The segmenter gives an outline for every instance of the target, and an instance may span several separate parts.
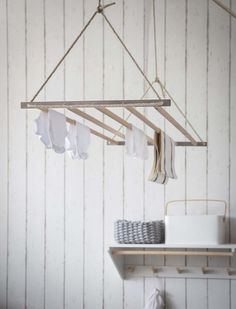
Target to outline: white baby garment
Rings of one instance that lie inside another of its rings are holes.
[[[52,145],[49,133],[49,116],[47,112],[41,111],[39,116],[36,120],[35,118],[36,126],[36,135],[40,135],[40,139],[47,148],[52,148]]]
[[[70,124],[68,137],[67,138],[67,146],[68,154],[69,154],[71,158],[76,159],[84,159],[84,160],[88,158],[88,153],[87,153],[90,143],[91,136],[90,131],[90,129],[86,126],[77,122],[76,121],[76,125]]]
[[[67,130],[66,123],[66,119],[65,115],[57,112],[53,110],[48,110],[49,116],[49,132],[52,144],[52,147],[56,153],[64,153],[65,151],[65,139],[68,133]]]
[[[80,158],[84,160],[88,158],[88,153],[87,153],[90,143],[91,136],[90,131],[90,129],[86,126],[77,122],[76,124],[77,130],[77,142],[78,154]]]
[[[148,150],[147,141],[145,133],[141,130],[134,126],[132,126],[132,130],[128,129],[126,131],[126,150],[128,155],[136,157],[144,160],[148,159]]]
[[[155,289],[151,295],[150,295],[144,308],[145,309],[164,309],[164,302],[160,292],[158,289]]]

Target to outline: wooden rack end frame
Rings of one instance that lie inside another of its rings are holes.
[[[107,107],[111,107],[109,108],[116,107],[159,107],[164,106],[166,107],[171,105],[171,101],[168,99],[150,99],[148,100],[100,100],[78,101],[49,101],[25,102],[21,102],[21,108],[23,109],[54,108],[73,108],[71,109],[80,108],[86,108]]]

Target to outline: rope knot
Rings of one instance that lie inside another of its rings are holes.
[[[98,5],[97,10],[98,13],[102,13],[104,8],[102,5]]]

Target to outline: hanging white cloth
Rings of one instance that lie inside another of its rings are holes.
[[[60,113],[53,110],[48,110],[49,116],[49,132],[51,140],[52,146],[52,147],[56,153],[64,153],[65,151],[65,139],[68,133],[67,130],[66,123],[66,119],[65,115]]]
[[[36,120],[35,118],[36,128],[36,135],[39,135],[42,142],[48,149],[52,148],[51,137],[50,139],[49,128],[49,116],[47,112],[41,111],[39,116]]]
[[[82,159],[84,160],[88,158],[88,149],[90,144],[91,136],[90,129],[86,126],[77,122],[75,123],[77,124],[70,124],[68,137],[67,138],[67,148],[69,156],[73,159]]]
[[[147,141],[145,133],[141,130],[134,126],[132,126],[132,130],[128,129],[126,129],[126,142],[125,140],[127,154],[131,156],[139,158],[144,160],[148,159],[148,150]]]
[[[65,151],[65,137],[67,136],[66,119],[64,115],[53,110],[49,110],[48,112],[41,111],[39,117],[35,120],[36,124],[36,134],[40,136],[40,139],[48,149],[49,149],[53,148],[55,152],[60,153],[64,153]]]
[[[154,289],[153,293],[150,295],[148,299],[144,308],[145,309],[164,309],[164,302],[160,292],[158,289]]]

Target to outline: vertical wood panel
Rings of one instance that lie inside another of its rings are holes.
[[[208,298],[208,307],[209,309],[220,308],[226,308],[224,309],[230,308],[230,302],[229,291],[230,284],[229,280],[207,280],[209,281]]]
[[[192,309],[207,308],[207,280],[195,279],[188,279],[187,282],[187,299],[186,308]]]
[[[156,220],[164,220],[164,186],[147,181],[153,162],[153,147],[149,147],[149,158],[145,165],[145,174],[144,179],[145,193],[145,220],[149,221]],[[154,35],[153,12],[153,1],[145,2],[145,28],[146,32],[145,35],[144,48],[146,48],[147,76],[153,81],[156,75],[155,68],[155,50]],[[161,80],[164,81],[164,57],[165,49],[164,45],[165,9],[165,5],[164,1],[155,1],[156,27],[157,54],[158,68],[158,74]],[[163,292],[164,288],[164,279],[149,278],[145,278],[145,301],[156,286],[158,288]],[[153,109],[146,109],[146,114],[148,118],[160,128],[164,129],[164,121],[162,116]],[[145,259],[145,264],[150,265],[164,265],[164,257],[147,257]],[[148,127],[145,128],[150,137],[154,135],[154,131]],[[150,98],[154,97],[153,91],[151,89],[145,97]],[[155,87],[161,95],[159,87],[156,84]]]
[[[46,156],[46,243],[46,265],[45,300],[46,308],[63,308],[64,296],[64,273],[63,269],[64,257],[64,155],[55,153],[53,150],[48,150]],[[55,64],[63,54],[64,49],[63,44],[63,0],[54,0],[52,1],[46,1],[46,76],[51,71]],[[62,65],[50,81],[46,89],[46,96],[47,100],[54,99],[59,100],[63,98],[64,91],[63,86],[63,67]]]
[[[85,172],[86,172],[85,181],[85,259],[84,270],[85,274],[84,299],[85,308],[94,308],[92,307],[102,308],[103,304],[103,206],[104,208],[103,199],[103,140],[92,136],[90,151],[90,156],[86,163]],[[102,99],[103,90],[102,86],[103,70],[103,64],[102,51],[103,47],[102,26],[102,21],[101,16],[97,16],[86,33],[85,38],[85,99],[91,99],[98,98]],[[94,0],[85,3],[85,22],[88,20],[96,8],[98,2]],[[98,112],[94,111],[88,112],[102,120],[102,115]]]
[[[8,4],[9,12],[8,16],[9,38],[9,120],[9,209],[9,243],[8,286],[8,308],[24,308],[25,304],[25,234],[26,212],[26,113],[19,109],[19,100],[25,98],[25,5],[24,1],[10,1]],[[16,38],[22,38],[19,40]]]
[[[201,1],[196,1],[188,0],[187,32],[187,85],[186,92],[187,116],[202,138],[206,140],[206,118],[202,116],[206,114],[207,73],[206,69],[207,55],[206,43],[207,37],[207,3],[205,0]],[[187,162],[186,179],[186,199],[197,198],[206,198],[206,148],[191,147],[186,149]],[[186,279],[187,303],[187,308],[206,308],[207,290],[206,280],[198,280]],[[205,213],[206,208],[205,203],[191,203],[187,209],[188,214],[195,213],[201,214]],[[206,266],[207,261],[205,257],[187,257],[187,264],[198,266]],[[191,131],[188,125],[188,130]]]
[[[235,244],[236,240],[236,193],[234,188],[236,172],[236,162],[235,158],[236,148],[236,107],[235,103],[236,97],[236,89],[234,85],[236,78],[236,24],[234,18],[231,18],[231,35],[230,66],[230,95],[230,154],[230,197],[229,195],[230,201],[230,241]],[[236,281],[233,280],[229,283],[231,284],[230,288],[231,298],[231,308],[236,308]],[[232,10],[236,11],[236,0],[231,0]],[[231,266],[236,268],[236,260],[235,255],[231,262]]]
[[[185,279],[177,279],[174,278],[166,280],[166,292],[165,290],[166,298],[166,305],[168,309],[172,309],[181,308],[181,309],[186,308],[185,298],[184,291],[185,283]]]
[[[27,188],[27,270],[26,274],[27,278],[26,303],[29,308],[43,308],[44,298],[44,240],[45,190],[45,181],[44,177],[45,171],[45,150],[44,146],[35,134],[35,125],[34,120],[38,117],[39,111],[28,111],[27,118],[27,158],[28,166],[27,175],[28,179]],[[43,1],[27,1],[27,25],[27,87],[28,91],[27,96],[30,99],[43,81],[44,75],[44,12]],[[43,101],[43,91],[40,97]]]
[[[143,184],[144,179],[143,168],[143,161],[139,159],[135,159],[125,154],[125,166],[124,164],[125,175],[124,185],[125,211],[124,209],[125,219],[132,220],[142,220],[144,215]],[[133,1],[125,1],[124,40],[141,67],[143,66],[143,8],[142,3],[138,7],[135,3],[137,2],[132,0]],[[124,59],[125,79],[125,99],[131,98],[130,99],[138,98],[142,95],[143,89],[143,80],[142,76],[137,69],[126,53]],[[144,302],[144,283],[141,278],[135,280],[132,282],[126,281],[124,285],[125,289],[125,308],[141,308]],[[143,124],[132,116],[130,122],[142,129]],[[140,264],[144,261],[142,257],[138,257],[134,260],[132,257],[132,262]],[[138,33],[138,35],[134,37],[134,33]],[[135,292],[136,297],[133,297]],[[127,257],[127,263],[129,260]]]
[[[186,11],[185,1],[168,1],[166,5],[166,85],[169,90],[183,111],[185,110],[185,31],[185,9]],[[170,180],[166,186],[166,193],[165,197],[167,201],[174,199],[185,198],[185,152],[184,148],[176,148],[176,155],[175,159],[176,171],[178,178],[177,180]],[[175,308],[185,308],[185,280],[178,280],[166,279],[166,296],[168,301],[169,294],[174,295],[173,300],[171,296],[171,305]],[[185,261],[185,257],[166,257],[166,265],[184,265]],[[183,139],[183,137],[166,121],[166,133],[175,139]],[[184,124],[184,120],[173,106],[169,110],[173,116],[183,124]],[[183,213],[183,206],[176,205],[176,209],[171,209],[172,213]]]
[[[0,247],[0,274],[1,272],[0,281],[0,307],[6,307],[6,296],[7,274],[7,256],[8,224],[8,156],[8,88],[8,81],[7,64],[8,60],[7,49],[7,18],[6,3],[2,1],[0,3],[0,35],[1,39],[0,64],[1,69],[0,72],[0,121],[1,125],[0,134],[1,145],[0,152],[0,169],[1,173],[0,182]]]
[[[208,136],[209,145],[208,150],[208,197],[224,199],[228,202],[229,178],[229,113],[228,103],[229,97],[229,75],[228,71],[229,51],[229,16],[221,9],[213,3],[210,2],[209,33],[209,61],[208,104],[209,108],[208,113],[208,119],[209,123]],[[220,307],[229,308],[229,282],[223,282],[215,280],[208,280],[208,287],[209,308]],[[213,258],[208,260],[210,265],[228,265],[228,259]],[[226,103],[222,109],[222,97]],[[217,151],[219,145],[222,151]],[[225,4],[230,4],[226,0]]]
[[[66,172],[65,195],[66,204],[65,221],[65,304],[66,308],[83,308],[83,239],[84,219],[83,221],[84,197],[83,167],[84,163],[83,160],[73,160],[66,154]],[[71,53],[67,58],[65,64],[65,94],[66,100],[83,100],[83,44],[81,39],[76,45]],[[67,49],[83,27],[83,1],[69,0],[65,2],[65,48]],[[89,156],[93,155],[89,151]],[[69,115],[75,118],[75,115]]]
[[[108,309],[111,308],[121,309],[123,306],[123,283],[118,274],[107,252],[109,245],[114,242],[114,221],[123,217],[123,155],[124,147],[110,147],[105,145],[105,149],[104,160],[105,164],[104,177],[104,199],[105,203],[104,222],[104,263],[105,267],[104,272],[104,307]],[[122,49],[120,44],[105,22],[104,27],[104,95],[105,99],[117,99],[122,97],[123,82],[122,65]],[[122,15],[123,7],[122,2],[118,2],[115,7],[113,7],[105,13],[112,22],[116,30],[120,33],[122,33]],[[112,121],[109,117],[105,117],[105,122],[115,128],[120,128],[119,124]],[[117,109],[114,111],[122,117],[123,111],[122,109]]]

